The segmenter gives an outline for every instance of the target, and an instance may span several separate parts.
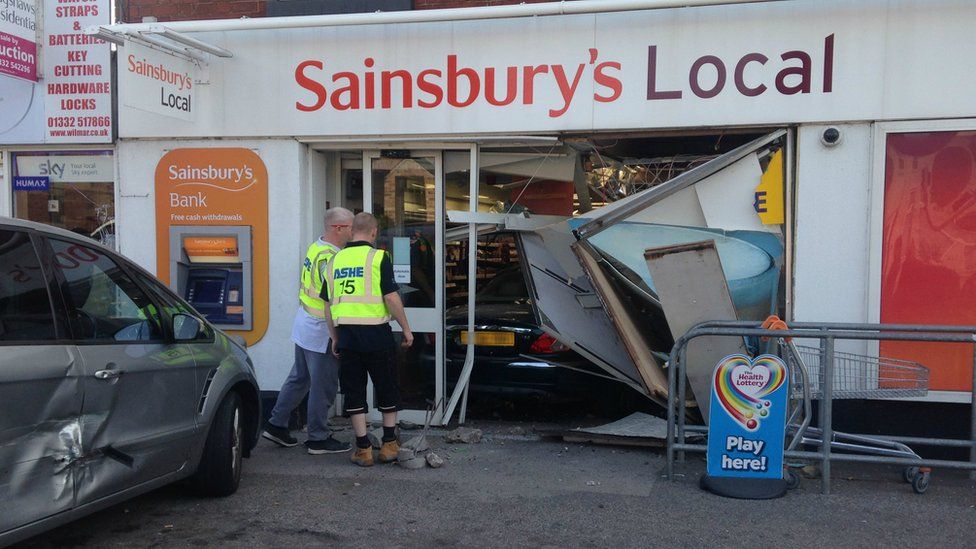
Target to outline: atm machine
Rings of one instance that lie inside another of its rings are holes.
[[[170,264],[171,286],[202,315],[219,328],[231,330],[246,331],[252,329],[253,319],[251,226],[170,226]]]

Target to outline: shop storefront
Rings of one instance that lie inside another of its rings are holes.
[[[87,1],[84,6],[67,7],[53,0],[26,0],[6,3],[0,9],[0,46],[4,46],[0,59],[0,214],[48,224],[74,231],[114,247],[116,188],[113,136],[113,83],[110,44],[84,34],[84,27],[108,23],[111,19],[108,0]]]
[[[973,136],[976,105],[968,94],[947,93],[934,100],[932,90],[960,90],[976,84],[970,53],[976,46],[967,25],[976,15],[968,3],[872,2],[783,2],[553,16],[344,26],[335,23],[286,28],[284,21],[172,23],[177,38],[168,49],[139,39],[140,25],[114,27],[120,76],[119,243],[122,250],[187,295],[198,276],[213,276],[246,294],[217,313],[228,328],[247,338],[263,390],[275,391],[289,370],[289,339],[300,257],[329,205],[377,214],[383,227],[379,245],[391,252],[417,342],[400,360],[406,408],[420,412],[428,401],[457,401],[451,365],[462,358],[471,287],[502,286],[512,269],[541,271],[529,255],[546,251],[568,279],[588,268],[541,233],[540,247],[519,232],[567,222],[579,235],[624,211],[630,221],[717,233],[742,252],[731,261],[744,280],[763,277],[776,291],[753,302],[755,309],[797,320],[976,323],[967,300],[970,216],[976,215]],[[625,385],[653,394],[657,373],[643,369],[619,322],[609,341],[622,341],[616,351],[597,349],[580,338],[533,340],[539,353],[567,345],[601,363]],[[965,357],[945,355],[933,369],[929,400],[962,399],[972,380],[962,374]],[[536,273],[524,276],[546,334],[584,331],[559,310]],[[589,244],[621,260],[603,262],[627,275],[629,253],[642,254],[646,243],[604,233]],[[584,317],[601,305],[594,291],[574,293]],[[917,359],[923,348],[894,346],[881,352]],[[631,211],[654,188],[670,189],[665,198]],[[226,258],[215,262],[200,238],[215,238]],[[479,346],[506,348],[505,336],[486,335]],[[742,257],[761,257],[770,267],[757,268]],[[527,370],[548,366],[523,356]],[[708,176],[686,181],[692,171]]]
[[[13,194],[12,217],[35,221],[67,229],[95,239],[110,247],[115,247],[114,207],[115,199],[114,168],[114,152],[110,149],[78,149],[66,150],[15,151],[10,153],[10,172]]]

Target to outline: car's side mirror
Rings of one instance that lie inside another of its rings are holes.
[[[188,314],[176,314],[173,318],[173,332],[176,341],[189,341],[196,340],[201,332],[202,326],[198,319]]]

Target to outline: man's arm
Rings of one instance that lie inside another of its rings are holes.
[[[413,335],[409,326],[401,298],[397,292],[392,292],[383,296],[384,301],[390,312],[392,317],[401,326],[403,333],[403,338],[402,345],[409,348],[413,342]]]
[[[324,309],[325,317],[330,335],[332,351],[334,355],[338,356],[338,336],[335,324],[331,314],[331,309],[330,305],[327,281],[323,280],[322,288],[319,297],[323,300],[325,305]]]
[[[334,355],[338,356],[338,336],[334,321],[331,315],[331,310],[328,302],[325,303],[325,318],[328,328],[331,341],[331,347]]]
[[[403,330],[403,337],[402,346],[409,347],[413,342],[413,335],[411,331],[406,317],[402,300],[398,292],[400,287],[396,282],[392,263],[390,255],[385,252],[379,252],[384,254],[381,263],[381,280],[380,285],[384,301],[394,320],[396,320]]]

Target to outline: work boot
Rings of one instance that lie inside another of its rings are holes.
[[[355,464],[362,467],[369,467],[375,464],[372,452],[372,447],[362,448],[356,447],[351,455],[351,461]]]
[[[399,444],[397,440],[383,442],[378,457],[378,461],[382,463],[390,463],[396,461],[397,459],[400,448]]]

